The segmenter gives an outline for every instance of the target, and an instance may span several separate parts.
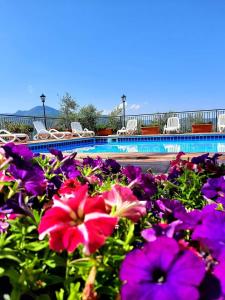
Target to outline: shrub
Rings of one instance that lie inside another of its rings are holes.
[[[7,122],[5,122],[5,129],[13,133],[24,133],[28,134],[32,133],[34,129],[33,126],[21,123]]]

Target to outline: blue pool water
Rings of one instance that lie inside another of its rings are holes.
[[[131,152],[142,153],[148,152],[163,153],[175,152],[176,153],[182,151],[186,153],[205,152],[225,152],[225,140],[219,142],[219,141],[214,142],[210,141],[209,142],[205,141],[194,141],[166,142],[137,142],[133,143],[129,142],[123,143],[115,143],[89,146],[75,149],[79,153],[102,153],[106,152],[115,153],[127,153]]]
[[[192,137],[190,140],[189,137],[183,137],[179,139],[179,137],[172,137],[148,138],[126,138],[124,139],[122,138],[115,141],[106,138],[102,139],[95,138],[91,138],[79,140],[61,141],[51,142],[38,144],[29,146],[32,151],[44,153],[49,151],[50,148],[54,148],[66,152],[91,153],[133,153],[131,152],[140,153],[152,152],[155,153],[167,153],[171,152],[176,153],[182,151],[186,153],[207,152],[213,153],[214,152],[225,152],[225,135],[221,137],[217,136],[209,136],[211,137],[204,136],[198,137],[200,136]]]

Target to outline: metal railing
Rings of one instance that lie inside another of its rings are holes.
[[[225,109],[215,109],[213,110],[204,110],[190,111],[174,112],[160,113],[148,114],[130,115],[126,115],[126,121],[130,119],[137,119],[139,127],[148,125],[159,124],[162,130],[164,125],[166,124],[168,118],[174,116],[178,117],[180,119],[181,129],[180,131],[184,133],[187,132],[191,132],[191,125],[195,123],[207,123],[211,122],[213,125],[213,131],[217,131],[218,116],[221,114],[225,114]],[[24,116],[5,114],[0,114],[0,129],[7,129],[9,124],[23,124],[29,126],[33,129],[33,120],[40,120],[44,122],[44,118],[37,116]],[[106,116],[101,116],[97,118],[95,126],[107,125],[112,127],[116,130],[122,127],[123,116],[112,117]],[[65,129],[70,129],[70,123],[68,119],[65,124],[65,119],[58,117],[54,117],[46,116],[47,128],[56,128],[60,129],[63,124]],[[94,129],[91,127],[91,123],[89,129]]]
[[[178,117],[180,120],[181,130],[179,130],[183,133],[187,132],[191,132],[192,126],[192,124],[199,123],[212,123],[213,125],[213,131],[217,131],[218,117],[221,114],[225,114],[225,109],[216,109],[212,110],[203,110],[191,111],[173,112],[161,113],[147,114],[131,115],[127,115],[126,117],[127,121],[129,119],[137,118],[139,126],[144,126],[154,124],[159,124],[161,128],[162,129],[166,123],[168,118],[171,117]]]

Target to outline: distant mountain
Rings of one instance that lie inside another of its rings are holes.
[[[31,109],[26,111],[19,110],[13,115],[28,116],[43,116],[43,107],[41,106],[36,106]],[[48,106],[45,106],[46,117],[47,116],[51,116],[55,117],[59,116],[59,110],[56,109]]]

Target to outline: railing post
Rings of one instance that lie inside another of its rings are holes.
[[[216,108],[216,124],[215,129],[216,127],[216,133],[218,130],[218,123],[217,125],[218,121],[218,110]]]

